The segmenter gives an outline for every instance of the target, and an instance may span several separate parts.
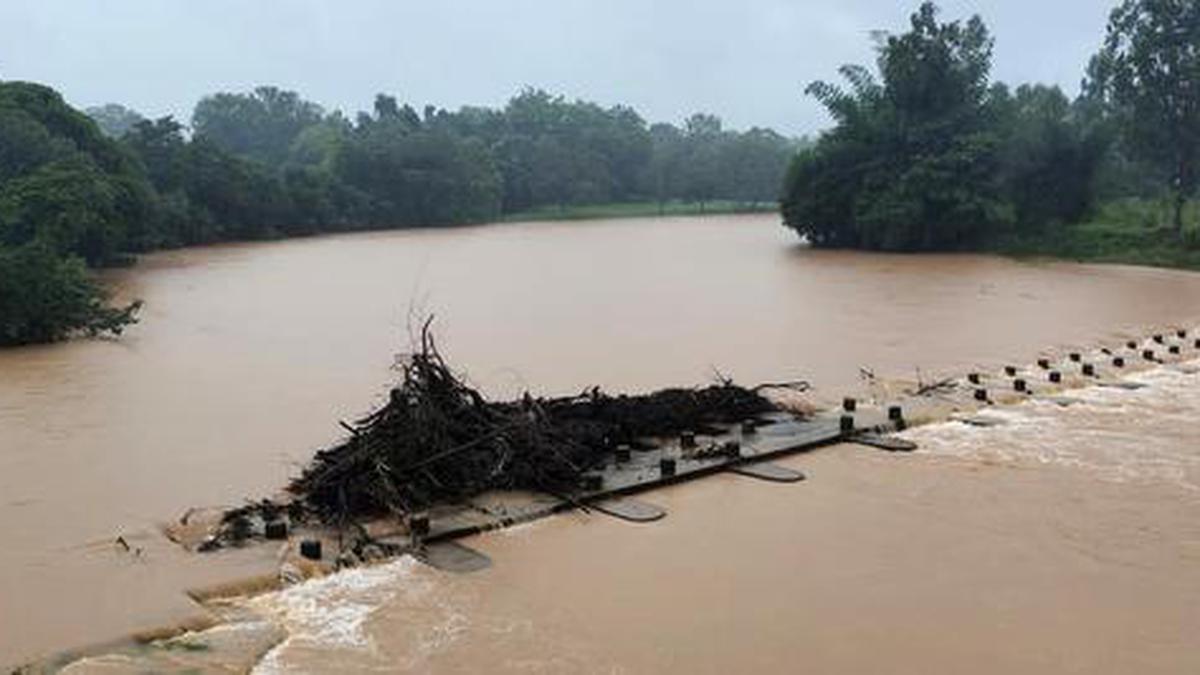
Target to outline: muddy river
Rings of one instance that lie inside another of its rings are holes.
[[[717,371],[744,383],[804,379],[814,384],[817,403],[865,389],[865,374],[927,380],[1079,347],[1093,347],[1200,320],[1200,275],[1127,267],[1015,261],[987,256],[894,256],[808,250],[769,215],[502,225],[342,236],[160,253],[111,279],[122,295],[147,301],[142,323],[120,339],[0,351],[0,666],[170,623],[196,613],[181,589],[218,581],[259,564],[255,551],[210,561],[183,554],[160,537],[157,526],[194,506],[228,504],[277,490],[315,448],[338,437],[337,421],[364,413],[386,393],[391,364],[421,317],[433,313],[442,351],[489,394],[571,393],[589,386],[633,390],[706,383]],[[903,457],[843,446],[787,461],[811,476],[800,485],[772,486],[724,475],[653,494],[671,515],[658,524],[637,526],[589,515],[570,515],[471,540],[496,563],[486,572],[457,577],[403,561],[333,577],[246,601],[286,635],[256,666],[261,672],[797,672],[1198,672],[1200,660],[1200,377],[1183,367],[1140,372],[1145,389],[1084,391],[1070,408],[1031,402],[1000,411],[1004,425],[980,429],[945,423],[911,431],[922,451]]]

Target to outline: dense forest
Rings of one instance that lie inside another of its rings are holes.
[[[171,117],[150,120],[116,103],[78,112],[49,87],[25,82],[0,82],[0,345],[51,341],[77,333],[117,332],[135,317],[137,306],[110,308],[87,269],[131,263],[136,253],[167,247],[377,228],[441,226],[495,220],[507,214],[613,202],[690,202],[701,207],[717,201],[772,205],[797,142],[768,129],[726,130],[716,116],[696,113],[681,125],[649,124],[632,108],[566,100],[539,90],[524,90],[500,109],[465,107],[456,112],[425,106],[420,112],[390,96],[379,94],[371,112],[359,112],[353,119],[275,87],[206,96],[196,105],[189,126]]]
[[[1192,0],[1127,0],[1112,12],[1103,46],[1088,65],[1080,95],[1072,101],[1057,87],[1032,84],[1010,87],[990,80],[993,39],[978,15],[965,22],[939,23],[937,7],[927,2],[913,15],[908,33],[878,36],[876,70],[851,64],[840,69],[845,86],[817,81],[805,90],[824,105],[836,124],[791,162],[781,205],[785,223],[817,246],[906,251],[984,248],[1169,264],[1195,264],[1193,231],[1184,225],[1200,176],[1200,4]]]

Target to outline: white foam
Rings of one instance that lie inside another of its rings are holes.
[[[1196,444],[1196,424],[1200,417],[1200,376],[1186,371],[1200,362],[1179,365],[1163,366],[1131,375],[1127,379],[1147,386],[1134,390],[1093,386],[1067,393],[1079,402],[1064,406],[1050,400],[1032,399],[1016,405],[989,409],[986,415],[1004,422],[998,426],[978,427],[955,422],[935,424],[911,430],[904,435],[918,444],[924,453],[1011,465],[1050,464],[1080,468],[1107,480],[1167,482],[1192,490],[1200,490],[1200,448]]]
[[[343,668],[370,670],[380,667],[390,671],[410,671],[423,669],[433,657],[447,650],[473,627],[473,622],[459,607],[453,584],[445,576],[410,557],[405,556],[389,563],[372,567],[351,569],[248,600],[249,607],[282,627],[289,636],[259,661],[253,672],[263,675],[301,671],[313,652],[321,653],[321,662],[340,663]],[[386,636],[388,652],[385,656],[372,638],[372,615],[384,608],[390,608],[408,618],[399,625],[391,624]]]
[[[247,605],[284,628],[288,635],[286,640],[268,653],[254,669],[255,673],[280,673],[289,671],[280,654],[298,644],[323,649],[344,649],[369,650],[374,647],[363,626],[371,613],[394,597],[401,587],[411,593],[422,593],[430,583],[414,573],[414,567],[420,564],[408,556],[383,565],[346,570],[323,578],[311,580],[283,590],[249,599]]]

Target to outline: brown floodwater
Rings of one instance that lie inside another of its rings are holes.
[[[1098,344],[1200,319],[1200,275],[1129,267],[1020,262],[988,256],[901,256],[815,251],[802,247],[771,215],[503,225],[354,235],[157,253],[112,280],[122,294],[147,301],[143,323],[120,338],[0,352],[0,665],[178,620],[190,611],[180,591],[258,564],[253,551],[211,562],[182,554],[158,536],[156,526],[193,506],[227,504],[278,489],[313,449],[337,437],[336,420],[366,412],[386,390],[390,365],[420,317],[432,312],[443,352],[489,394],[570,393],[592,385],[637,390],[702,383],[718,371],[744,382],[808,379],[825,402],[862,387],[862,368],[884,376],[932,378],[1070,347]],[[454,578],[404,562],[334,577],[252,601],[295,636],[267,656],[261,670],[327,670],[684,672],[753,671],[1195,672],[1200,666],[1200,538],[1195,466],[1200,401],[1187,402],[1197,383],[1183,375],[1148,390],[1174,392],[1163,398],[1086,401],[1081,414],[1021,407],[1008,425],[966,437],[954,426],[918,429],[925,452],[900,458],[844,447],[793,461],[813,475],[803,486],[770,486],[722,476],[653,495],[672,515],[650,528],[573,515],[473,541],[497,562],[483,574]],[[140,554],[113,545],[123,534]],[[1165,420],[1133,431],[1137,419]]]

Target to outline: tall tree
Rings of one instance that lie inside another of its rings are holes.
[[[999,170],[1006,197],[1012,203],[1017,225],[1027,231],[1039,230],[1053,223],[1075,222],[1084,216],[1092,205],[1097,174],[1110,143],[1111,134],[1109,125],[1093,123],[1084,102],[1072,103],[1059,88],[1040,85],[1020,85],[1014,95],[1009,95],[1006,87],[993,87],[990,104],[1002,138]]]
[[[137,247],[151,224],[151,189],[130,153],[102,134],[92,120],[66,104],[53,89],[31,83],[0,82],[0,346],[50,341],[76,334],[118,333],[135,318],[137,303],[124,308],[108,307],[104,293],[87,271],[83,260],[98,265],[123,261],[124,253]]]
[[[728,136],[723,129],[721,120],[717,116],[703,113],[695,113],[687,118],[684,123],[684,149],[686,158],[680,176],[682,195],[685,199],[698,203],[703,211],[707,202],[711,201],[719,196],[723,177],[721,159]]]
[[[788,140],[770,129],[753,128],[741,133],[731,133],[727,142],[723,146],[720,162],[725,183],[723,196],[746,203],[772,202],[778,200],[780,184],[793,151],[792,145]]]
[[[187,142],[183,134],[183,126],[172,117],[168,116],[151,121],[146,119],[135,124],[122,140],[141,160],[155,188],[161,192],[168,192],[183,187],[183,171],[182,158]]]
[[[879,47],[878,67],[882,83],[860,65],[840,69],[852,89],[815,81],[805,90],[825,106],[837,124],[812,151],[800,153],[790,171],[782,206],[786,223],[817,244],[900,250],[952,249],[967,246],[1012,219],[1000,198],[996,170],[998,138],[987,116],[992,39],[978,15],[965,22],[939,23],[936,6],[927,2],[912,16],[909,32],[887,37]]]
[[[684,160],[684,137],[680,129],[673,125],[665,123],[653,124],[649,130],[651,138],[651,154],[643,173],[643,178],[648,194],[652,195],[659,206],[660,213],[664,210],[665,204],[668,200],[680,194],[681,171]]]
[[[1170,176],[1170,189],[1174,198],[1173,220],[1176,237],[1182,236],[1184,206],[1200,185],[1200,3],[1195,0],[1125,0],[1110,16],[1104,48],[1093,62],[1091,86],[1096,94],[1112,103],[1125,133],[1129,153],[1157,164]]]
[[[140,249],[152,217],[152,190],[132,153],[102,133],[91,119],[67,105],[53,89],[29,83],[0,82],[0,150],[0,241],[13,247],[40,240],[60,255],[79,255],[95,266],[122,261],[124,252]]]
[[[324,113],[319,105],[302,99],[297,93],[269,86],[262,86],[247,94],[221,93],[203,98],[197,105],[193,113],[192,126],[196,135],[207,138],[226,150],[255,159],[271,166],[280,165],[287,159],[289,148],[298,135],[308,127],[321,121]]]

